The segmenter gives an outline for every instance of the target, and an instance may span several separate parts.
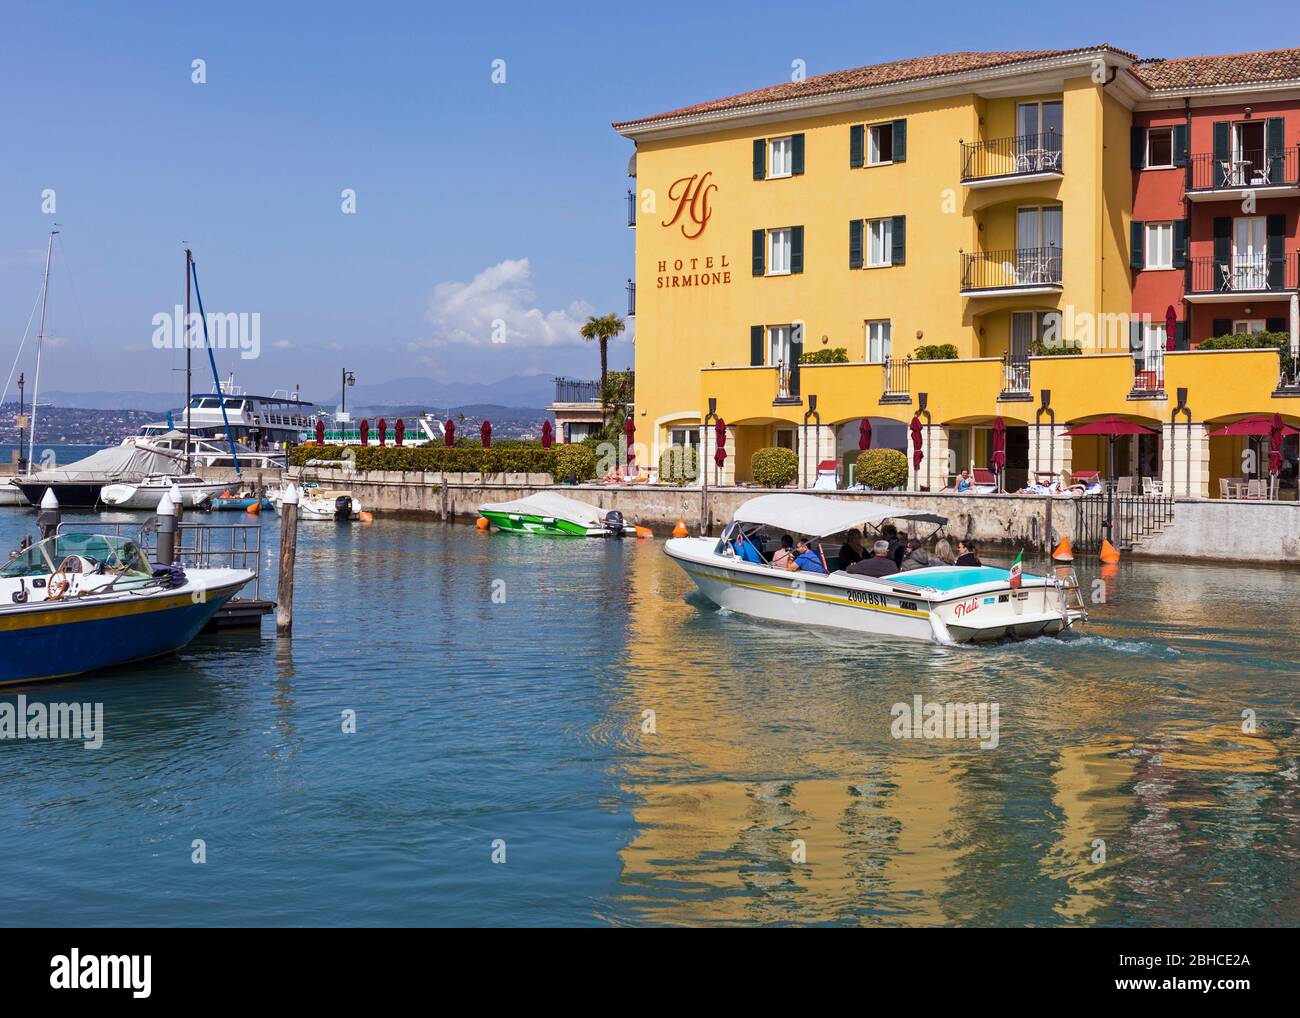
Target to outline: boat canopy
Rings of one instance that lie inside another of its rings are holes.
[[[483,504],[479,509],[508,514],[532,515],[545,518],[555,518],[590,527],[601,526],[607,510],[549,491],[543,491],[520,499],[506,502]]]
[[[769,494],[748,500],[738,508],[733,518],[736,522],[776,527],[809,537],[823,537],[866,524],[875,524],[888,519],[913,519],[942,525],[947,523],[947,517],[927,511],[910,509],[856,498],[840,500],[801,494]]]
[[[34,482],[51,483],[95,483],[106,484],[118,481],[137,481],[148,475],[179,472],[176,458],[160,450],[132,445],[120,445],[101,450],[85,458],[62,467],[56,467],[32,473],[27,479]]]

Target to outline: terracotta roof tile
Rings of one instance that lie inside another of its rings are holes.
[[[1101,46],[1071,49],[976,52],[960,52],[912,58],[828,73],[697,104],[659,114],[613,123],[616,129],[693,115],[731,110],[802,98],[918,80],[969,71],[993,68],[1038,59],[1104,49],[1135,59],[1134,55],[1102,44]]]
[[[1132,71],[1139,80],[1152,89],[1180,89],[1270,82],[1300,79],[1300,48],[1279,50],[1144,61],[1133,67]]]

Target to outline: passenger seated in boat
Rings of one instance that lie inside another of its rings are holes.
[[[788,570],[794,565],[794,544],[793,539],[788,533],[781,536],[780,547],[773,556],[772,566],[779,569]]]
[[[828,572],[819,548],[814,550],[805,539],[799,539],[796,543],[796,555],[794,561],[790,567],[791,571],[804,571],[823,574]]]
[[[940,539],[936,544],[934,558],[938,560],[935,564],[942,564],[951,565],[955,564],[955,557],[952,551],[950,542],[946,539]]]
[[[847,531],[845,543],[841,548],[837,560],[837,570],[847,570],[849,566],[863,558],[862,533],[857,528]]]
[[[899,571],[908,571],[928,567],[932,564],[930,555],[920,538],[910,538],[907,543],[907,552]]]
[[[851,574],[878,577],[894,574],[900,570],[890,555],[889,550],[889,542],[883,539],[875,542],[873,555],[854,564],[846,571]]]
[[[972,542],[959,541],[958,548],[959,553],[955,564],[959,566],[973,566],[977,567],[982,565],[978,555],[978,550],[976,544]]]
[[[733,549],[737,557],[744,561],[756,564],[767,564],[765,559],[751,538],[744,534],[743,529],[737,528],[737,532],[732,544]]]

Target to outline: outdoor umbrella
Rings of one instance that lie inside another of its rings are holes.
[[[405,430],[403,419],[399,418],[395,423],[394,429],[395,439],[395,443],[398,447],[403,445]]]
[[[1177,327],[1177,314],[1173,305],[1168,305],[1165,315],[1166,337],[1166,351],[1173,351],[1175,348],[1175,342]]]
[[[1001,476],[1006,460],[1005,448],[1006,432],[1006,427],[1002,417],[997,415],[992,427],[993,448],[990,460],[990,466],[998,476],[999,480],[998,488],[1002,489]]]
[[[635,462],[635,450],[634,446],[635,424],[632,417],[628,416],[625,420],[624,429],[627,451],[627,465],[630,474],[631,469]]]
[[[385,418],[382,417],[377,420],[377,425],[379,433],[379,446],[386,446],[387,428],[387,423]]]
[[[318,446],[324,446],[324,420],[318,419],[315,424],[315,439]]]
[[[1108,416],[1067,430],[1064,434],[1071,437],[1082,436],[1106,436],[1108,441],[1107,502],[1107,541],[1112,539],[1112,519],[1114,480],[1114,450],[1117,437],[1121,435],[1130,435],[1159,434],[1155,429],[1128,421],[1117,416]]]
[[[1283,465],[1282,448],[1283,434],[1285,427],[1280,415],[1275,413],[1271,424],[1270,433],[1269,472],[1272,479],[1273,497],[1277,497],[1276,493],[1277,481]]]
[[[871,448],[872,434],[872,429],[869,419],[864,417],[860,422],[859,433],[859,447],[860,451],[867,451]]]
[[[363,418],[360,423],[359,427],[360,435],[360,444],[363,446],[368,446],[369,426],[368,420]]]
[[[549,419],[543,421],[541,432],[541,444],[544,449],[548,449],[552,446],[554,439],[553,428]]]
[[[724,420],[719,416],[715,425],[715,443],[716,447],[714,457],[717,468],[721,469],[727,457],[726,450],[726,425]]]
[[[909,425],[913,447],[913,469],[918,471],[924,456],[922,449],[922,425],[918,416],[914,415]]]
[[[483,448],[491,448],[491,440],[492,426],[489,420],[485,419],[481,426],[481,439]]]
[[[455,422],[449,418],[445,423],[444,432],[444,446],[449,447],[454,446],[455,440]]]
[[[1209,432],[1209,437],[1248,436],[1271,436],[1275,425],[1279,428],[1281,438],[1300,434],[1300,430],[1282,422],[1279,414],[1271,416],[1261,414],[1251,416]]]

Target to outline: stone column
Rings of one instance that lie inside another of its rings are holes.
[[[811,488],[816,480],[818,462],[837,458],[836,430],[834,426],[823,425],[819,428],[811,423],[806,427],[800,425],[796,427],[799,438],[799,473],[795,486],[802,488]]]
[[[1064,434],[1068,429],[1068,425],[1061,423],[1052,426],[1045,422],[1039,428],[1030,423],[1028,431],[1028,466],[1031,483],[1035,482],[1034,471],[1054,471],[1058,477],[1062,470],[1072,470],[1071,449],[1072,440]]]
[[[1162,478],[1166,492],[1177,497],[1196,497],[1205,498],[1210,496],[1210,450],[1207,426],[1194,422],[1190,426],[1183,422],[1162,425]]]
[[[919,470],[913,467],[914,450],[910,431],[906,432],[906,454],[908,466],[908,479],[907,486],[909,491],[918,491],[927,486],[931,492],[940,492],[945,485],[949,470],[949,445],[948,428],[934,423],[927,428],[923,423],[921,451],[924,455]]]
[[[735,484],[735,430],[729,425],[726,429],[727,438],[725,451],[727,456],[722,468],[718,470],[714,461],[714,456],[717,446],[714,425],[709,425],[705,431],[701,463],[702,469],[707,469],[707,480],[710,487],[719,486],[731,486]]]

